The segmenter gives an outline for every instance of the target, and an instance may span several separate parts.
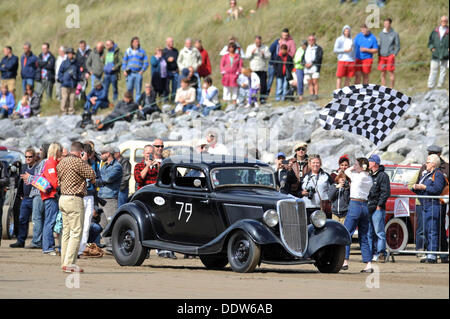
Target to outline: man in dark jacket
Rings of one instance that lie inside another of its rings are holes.
[[[174,42],[172,37],[168,37],[166,40],[166,46],[163,50],[163,57],[166,61],[167,65],[167,73],[166,90],[167,94],[169,91],[169,87],[171,84],[171,91],[170,100],[172,104],[175,98],[176,92],[179,86],[179,71],[177,63],[178,55],[179,53],[177,49],[173,47]]]
[[[80,70],[75,58],[75,53],[73,48],[66,49],[67,59],[62,63],[58,73],[58,80],[61,84],[61,111],[66,114],[74,114],[75,110],[74,108],[76,87],[78,82],[80,79]]]
[[[120,71],[122,63],[122,59],[119,47],[115,44],[113,40],[107,40],[105,44],[105,48],[106,50],[105,54],[104,77],[104,81],[103,85],[106,91],[106,94],[108,97],[109,87],[112,83],[113,91],[113,101],[117,103],[118,95],[118,85],[117,85],[120,74]]]
[[[23,46],[24,53],[21,58],[21,66],[22,88],[24,93],[26,89],[26,84],[34,86],[34,81],[38,67],[38,59],[31,50],[31,45],[29,42],[25,42]]]
[[[109,106],[109,102],[106,89],[103,86],[102,82],[98,79],[96,77],[94,85],[94,89],[90,91],[86,98],[86,101],[84,109],[86,113],[96,114],[98,108],[108,108]]]
[[[13,55],[11,46],[5,46],[3,50],[4,56],[0,63],[1,79],[1,83],[2,87],[5,83],[8,87],[8,89],[14,96],[18,67],[18,56]]]
[[[122,168],[122,173],[123,173],[119,191],[118,198],[118,207],[126,203],[129,195],[129,182],[131,175],[131,164],[129,160],[121,156],[120,149],[116,147],[114,150],[114,158],[121,164]]]
[[[280,48],[280,53],[276,56],[275,61],[274,69],[276,80],[276,101],[284,101],[288,90],[289,82],[292,78],[293,61],[292,57],[288,53],[288,48],[286,44],[282,44]]]
[[[96,124],[97,130],[104,130],[113,127],[115,121],[124,120],[131,121],[133,115],[132,112],[138,111],[138,106],[133,100],[132,93],[129,91],[125,91],[123,100],[119,101],[114,108],[113,112],[112,112],[101,121],[97,119]]]
[[[102,79],[105,63],[105,53],[104,46],[103,42],[98,42],[96,46],[87,59],[86,64],[87,69],[88,73],[87,72],[86,78],[91,77],[91,89],[94,89],[94,85],[95,79],[103,80]]]
[[[381,161],[379,155],[373,154],[369,159],[369,164],[370,174],[373,180],[373,184],[370,190],[368,198],[368,205],[369,213],[371,216],[369,226],[369,237],[368,235],[369,245],[372,249],[373,261],[377,261],[384,262],[386,253],[385,250],[386,246],[385,223],[385,215],[386,203],[390,195],[390,180],[388,175],[384,171],[384,166],[380,165]]]
[[[48,98],[46,99],[52,99],[52,93],[53,87],[55,80],[55,64],[56,60],[52,53],[49,51],[50,43],[43,43],[42,48],[42,53],[38,57],[38,67],[36,73],[35,79],[36,85],[35,90],[41,99],[45,90]]]
[[[436,29],[431,32],[428,43],[428,47],[431,51],[432,55],[430,66],[430,72],[428,80],[428,88],[434,88],[436,84],[436,79],[439,68],[440,70],[439,80],[437,87],[440,88],[443,86],[445,79],[448,67],[449,55],[449,37],[448,16],[442,16],[440,21],[440,25]]]
[[[145,91],[141,94],[139,99],[138,102],[139,112],[137,112],[138,116],[138,118],[142,120],[146,120],[146,115],[150,115],[155,112],[160,112],[160,110],[156,104],[156,94],[152,87],[150,83],[146,83],[145,86]]]
[[[79,65],[79,70],[81,74],[80,78],[84,79],[86,77],[86,73],[88,72],[86,64],[88,58],[92,51],[88,45],[87,46],[86,41],[82,40],[79,43],[79,47],[76,53],[76,60],[78,67]]]

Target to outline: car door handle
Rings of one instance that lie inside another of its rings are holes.
[[[201,200],[200,202],[205,204],[209,204],[209,199],[205,199],[207,200]]]

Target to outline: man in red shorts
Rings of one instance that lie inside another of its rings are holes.
[[[345,76],[345,86],[348,86],[350,83],[350,78],[354,76],[354,54],[355,56],[353,41],[351,37],[351,29],[349,25],[345,25],[342,30],[342,35],[336,39],[333,52],[337,54],[338,62],[337,70],[336,74],[337,80],[336,85],[336,89],[341,89],[342,80]]]
[[[391,83],[390,87],[393,88],[394,87],[395,79],[394,70],[395,72],[395,57],[398,53],[400,49],[400,42],[398,33],[394,31],[391,27],[392,19],[387,17],[384,21],[384,27],[383,31],[379,35],[379,59],[378,68],[381,72],[381,85],[386,86],[386,72],[389,72],[390,82]]]
[[[378,45],[376,37],[372,34],[367,26],[364,23],[361,27],[361,32],[356,36],[354,40],[355,54],[356,59],[355,62],[355,84],[361,84],[361,76],[364,84],[369,84],[369,78],[373,61],[373,54],[378,53]]]

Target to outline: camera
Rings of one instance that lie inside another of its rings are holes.
[[[285,165],[289,164],[289,160],[282,160],[281,164],[282,163],[284,165]]]
[[[342,187],[347,188],[350,186],[348,181],[347,179],[344,183],[344,186]]]
[[[315,188],[311,186],[312,187],[308,187],[306,190],[308,193],[307,198],[308,196],[308,199],[312,200],[314,196],[315,192]]]

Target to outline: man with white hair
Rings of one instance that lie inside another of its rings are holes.
[[[188,37],[185,41],[185,45],[184,47],[180,52],[177,61],[178,66],[180,70],[182,70],[186,68],[193,67],[195,73],[196,72],[197,72],[198,67],[200,66],[202,62],[202,58],[200,53],[197,48],[195,48],[192,44],[192,39]]]
[[[67,57],[65,52],[65,48],[64,46],[60,46],[58,50],[58,56],[55,63],[55,80],[56,86],[55,84],[56,94],[56,98],[59,100],[61,100],[61,84],[58,80],[58,75],[59,69],[63,61],[66,60]]]
[[[432,154],[427,157],[426,166],[426,172],[420,179],[418,183],[412,185],[412,191],[419,195],[440,195],[445,187],[446,183],[443,173],[439,170],[440,162],[439,156],[435,154]],[[424,220],[424,231],[425,241],[427,244],[426,250],[436,252],[439,248],[440,212],[441,210],[440,199],[435,199],[424,198],[420,200],[422,205],[422,212]],[[434,254],[427,254],[426,258],[421,260],[421,263],[429,263],[433,264],[437,263],[437,256]]]
[[[229,154],[228,150],[224,144],[218,143],[218,136],[217,132],[209,131],[206,136],[206,140],[208,143],[208,152],[209,154],[222,155],[229,155]]]
[[[440,88],[443,86],[449,64],[449,37],[448,16],[443,15],[440,20],[440,25],[431,32],[428,43],[428,47],[431,51],[432,57],[430,64],[430,72],[428,80],[428,88],[431,89],[435,88],[438,71],[440,69],[439,79],[437,87]]]

